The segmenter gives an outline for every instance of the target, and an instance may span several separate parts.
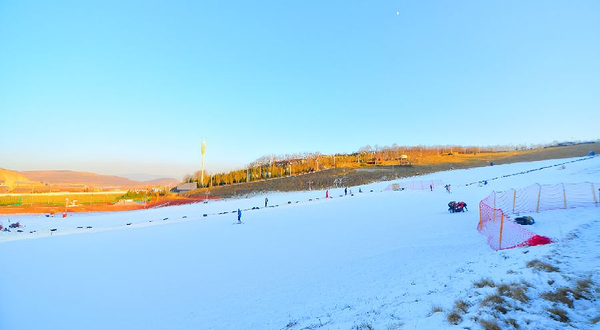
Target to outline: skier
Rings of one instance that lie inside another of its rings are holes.
[[[268,203],[268,198],[265,197],[265,209],[267,207]]]
[[[434,190],[433,189],[433,185],[431,183],[430,185],[430,191]]]
[[[238,219],[238,223],[241,223],[241,219],[242,213],[240,209],[238,209],[237,215]]]
[[[327,189],[326,192],[326,199],[329,198],[329,194]]]
[[[345,195],[347,195],[347,191],[348,193],[347,189],[346,187],[344,191]]]
[[[359,186],[359,193],[362,193],[362,190]]]
[[[450,185],[449,184],[445,186],[446,191],[449,193],[450,193]]]

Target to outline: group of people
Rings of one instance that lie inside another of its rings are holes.
[[[241,209],[238,209],[237,212],[237,217],[238,223],[242,223],[241,219],[242,215],[242,213]],[[265,209],[267,206],[268,208],[268,201],[269,201],[267,197],[265,197],[264,204]]]
[[[345,187],[344,190],[344,195],[347,196],[349,192],[351,196],[352,194],[352,190],[350,189],[349,191],[347,187]],[[327,190],[326,189],[325,196],[326,199],[330,198],[329,191]],[[359,186],[359,193],[362,193],[362,190]]]
[[[456,201],[452,201],[448,203],[448,207],[449,207],[448,211],[451,213],[461,212],[468,211],[467,205],[468,204],[463,201],[455,202]]]
[[[241,219],[242,215],[242,213],[241,209],[238,209],[237,212],[237,217],[238,223],[242,223]],[[352,194],[352,190],[347,188],[344,189],[344,194],[347,195],[348,193]],[[267,197],[265,197],[264,202],[264,207],[266,208],[268,207],[268,203],[269,201]],[[329,198],[329,192],[327,189],[325,193],[326,194],[325,198]],[[359,189],[359,193],[362,193],[362,189],[360,187]]]
[[[8,227],[4,227],[1,223],[0,226],[0,231],[9,232],[11,231],[10,228],[15,229],[17,229],[22,227],[24,226],[19,223],[21,222],[10,223],[10,219],[7,221],[9,222],[9,226]]]

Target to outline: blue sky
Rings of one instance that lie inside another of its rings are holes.
[[[599,139],[600,106],[600,1],[453,1],[123,1],[22,1],[4,0],[0,2],[0,146],[0,167],[18,170],[47,169],[82,170],[106,174],[145,173],[180,177],[199,168],[201,138],[207,139],[207,170],[216,171],[241,167],[262,155],[304,152],[352,152],[365,145],[431,145],[448,144],[481,145],[542,143],[557,140]]]

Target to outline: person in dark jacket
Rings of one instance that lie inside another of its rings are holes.
[[[241,219],[242,213],[240,209],[238,209],[237,215],[238,219],[238,223],[241,223]]]
[[[267,207],[268,203],[268,198],[265,197],[265,209]]]

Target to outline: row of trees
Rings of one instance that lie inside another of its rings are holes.
[[[268,155],[261,157],[249,164],[247,168],[213,174],[205,175],[203,182],[200,182],[200,171],[184,176],[184,182],[197,182],[199,186],[207,187],[227,185],[299,175],[332,168],[344,168],[374,165],[417,164],[423,159],[434,156],[464,154],[493,153],[533,148],[542,146],[491,146],[487,147],[467,146],[400,146],[394,144],[390,146],[367,146],[360,148],[356,153],[346,154],[325,155],[320,153],[308,153],[277,155]]]

